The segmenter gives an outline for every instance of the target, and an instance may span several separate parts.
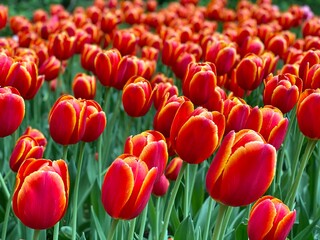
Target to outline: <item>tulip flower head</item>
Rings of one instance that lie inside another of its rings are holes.
[[[255,201],[263,195],[270,185],[275,174],[276,164],[276,149],[271,145],[266,143],[262,136],[253,130],[244,129],[236,133],[237,132],[232,131],[227,134],[222,142],[220,147],[212,161],[207,173],[206,180],[206,188],[211,197],[215,200],[229,206],[245,206]]]
[[[26,160],[20,167],[16,177],[16,186],[13,194],[12,205],[14,213],[21,221],[25,226],[35,229],[45,229],[53,227],[64,215],[67,209],[69,196],[69,186],[70,186],[68,169],[65,161],[63,160],[52,161],[47,159],[36,159],[32,158]]]
[[[264,196],[257,201],[253,206],[250,213],[249,217],[248,226],[248,235],[250,240],[266,240],[270,239],[285,240],[293,226],[294,222],[296,218],[296,210],[292,211],[280,200],[271,196]]]

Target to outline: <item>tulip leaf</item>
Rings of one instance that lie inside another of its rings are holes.
[[[312,231],[318,222],[319,222],[320,218],[319,216],[317,219],[316,219],[309,225],[300,232],[299,233],[299,234],[294,237],[293,240],[299,240],[314,239],[311,235],[313,231]]]
[[[238,240],[248,239],[247,230],[247,224],[243,223],[242,223],[238,225],[235,231],[235,239]]]
[[[194,226],[193,221],[191,218],[190,214],[189,216],[182,221],[177,229],[176,234],[175,232],[174,239],[177,240],[185,240],[186,238],[186,236],[188,236],[188,240],[195,240],[196,238]]]
[[[216,219],[217,213],[218,213],[217,209],[219,209],[215,207],[216,203],[217,202],[214,202],[212,207],[213,211],[211,215],[211,219],[210,220],[208,219],[209,203],[211,201],[215,201],[209,197],[208,197],[202,205],[202,206],[198,212],[197,216],[195,218],[196,224],[196,228],[200,228],[199,227],[203,230],[208,222],[209,220],[212,226],[213,222],[213,220]]]
[[[65,226],[61,227],[60,231],[62,234],[63,235],[68,239],[71,239],[72,235],[72,228],[69,226]]]
[[[96,229],[99,236],[99,239],[104,240],[106,240],[106,235],[105,237],[104,231],[103,231],[99,221],[94,211],[92,205],[91,207],[91,211],[95,226],[96,226]]]

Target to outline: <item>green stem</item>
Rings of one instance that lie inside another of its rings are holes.
[[[40,231],[41,230],[34,230],[33,236],[33,240],[38,240],[39,239]]]
[[[147,204],[144,210],[143,210],[141,222],[139,234],[139,240],[143,240],[144,232],[146,223],[148,208],[148,204]]]
[[[0,173],[0,185],[1,183],[0,187],[1,186],[3,187],[6,198],[7,199],[11,198],[10,197],[10,193],[8,189],[6,184],[2,175],[2,173]]]
[[[207,224],[205,226],[204,232],[203,239],[208,239],[209,232],[210,228],[210,224],[212,212],[213,204],[214,201],[210,196],[208,200],[209,201],[208,212],[207,220]]]
[[[313,167],[314,175],[314,185],[313,202],[312,204],[313,208],[311,209],[318,209],[318,202],[319,184],[319,178],[320,176],[319,165],[316,158],[315,160],[314,158],[314,169]],[[312,211],[312,213],[314,221],[317,217],[316,213],[318,212],[316,211]]]
[[[228,223],[230,215],[228,212],[231,212],[230,210],[228,211],[228,210],[230,207],[226,205],[220,203],[219,206],[219,210],[213,234],[212,240],[223,240],[226,227]]]
[[[293,160],[292,175],[290,185],[291,187],[294,183],[297,171],[297,167],[299,162],[299,159],[301,151],[304,141],[305,138],[304,137],[300,132],[297,133],[299,134],[298,136],[297,147],[295,148],[296,150],[294,156],[295,156]]]
[[[155,232],[155,236],[157,236],[153,239],[157,239],[159,235],[159,230],[160,214],[160,205],[161,199],[162,198],[158,197],[156,199],[156,219]]]
[[[189,197],[190,181],[190,165],[188,164],[185,171],[184,177],[185,181],[184,196],[184,219],[188,216],[189,210]]]
[[[116,229],[119,222],[119,219],[112,219],[112,223],[111,228],[109,231],[107,238],[107,240],[112,240],[114,236],[115,232]]]
[[[300,164],[300,166],[297,173],[292,186],[291,187],[286,201],[289,208],[290,209],[292,209],[294,204],[294,202],[299,185],[300,182],[304,171],[310,157],[314,148],[315,148],[317,141],[317,140],[308,139],[306,148]]]
[[[56,223],[54,227],[53,238],[53,240],[58,240],[59,238],[59,229],[60,221]]]
[[[72,223],[72,240],[75,240],[77,231],[76,230],[77,226],[77,222],[78,196],[79,187],[80,181],[82,164],[83,160],[83,156],[84,152],[85,142],[80,142],[80,146],[79,144],[80,149],[79,152],[79,156],[77,160],[78,162],[77,171],[74,189],[73,204]]]
[[[68,149],[68,145],[64,145],[63,148],[63,154],[62,159],[66,161],[67,159]]]
[[[177,179],[172,190],[169,201],[168,206],[165,213],[164,223],[162,227],[161,235],[160,236],[160,240],[165,240],[166,232],[168,227],[169,221],[174,204],[177,193],[179,188],[180,183],[184,174],[184,171],[187,165],[186,161],[185,163],[184,161],[180,171]]]
[[[130,226],[129,230],[128,239],[134,239],[134,234],[136,222],[136,218],[132,219],[130,222]]]
[[[10,211],[11,211],[11,207],[12,195],[11,197],[9,193],[8,203],[7,201],[5,216],[4,215],[4,219],[2,229],[1,239],[4,240],[6,239],[7,228],[9,219]]]

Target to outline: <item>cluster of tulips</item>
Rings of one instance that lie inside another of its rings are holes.
[[[32,20],[20,15],[10,16],[8,7],[0,5],[0,31],[13,33],[0,38],[0,168],[0,205],[1,239],[33,238],[76,239],[213,239],[283,240],[287,238],[305,239],[319,235],[319,155],[320,128],[317,121],[320,105],[320,19],[309,8],[293,5],[283,12],[269,0],[259,0],[255,3],[245,0],[238,1],[236,9],[227,8],[227,0],[211,0],[207,6],[200,6],[197,0],[181,0],[160,8],[155,0],[140,1],[95,0],[92,6],[77,8],[70,13],[61,5],[51,5],[49,11],[41,9],[33,11]]]

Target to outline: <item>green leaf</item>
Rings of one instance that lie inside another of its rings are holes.
[[[312,240],[311,236],[313,228],[314,228],[320,219],[320,217],[318,217],[318,218],[305,228],[296,236],[292,239],[295,240],[305,240],[309,238],[309,236]]]
[[[104,240],[106,240],[106,235],[105,237],[104,231],[103,231],[99,221],[94,211],[92,205],[91,208],[91,212],[96,228],[97,232],[99,236],[99,239]]]
[[[196,238],[193,221],[189,214],[189,216],[182,221],[179,226],[174,236],[174,239],[177,240],[185,240],[186,238],[186,236],[188,236],[188,240],[195,240]]]
[[[214,200],[210,198],[212,197],[208,197],[202,205],[202,206],[199,211],[198,214],[195,219],[196,223],[196,228],[200,227],[202,230],[204,229],[206,225],[209,220],[208,217],[209,201],[215,201]],[[218,212],[216,206],[215,208],[216,203],[215,202],[212,204],[214,204],[212,208],[213,209],[213,213],[212,213],[210,221],[213,226],[213,219],[217,219],[216,218]]]
[[[247,224],[243,223],[242,223],[236,228],[235,235],[235,239],[238,240],[243,240],[248,239],[247,228]]]

